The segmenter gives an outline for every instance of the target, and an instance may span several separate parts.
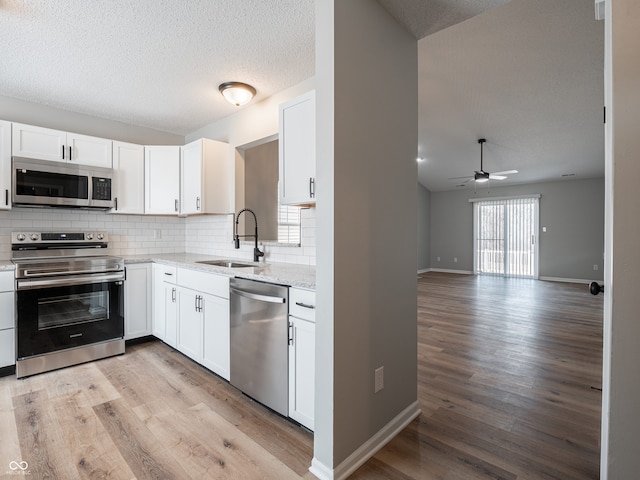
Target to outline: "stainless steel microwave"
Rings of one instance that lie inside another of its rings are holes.
[[[16,157],[12,157],[12,203],[17,206],[47,206],[107,209],[115,207],[112,193],[112,185],[113,169],[95,167]]]

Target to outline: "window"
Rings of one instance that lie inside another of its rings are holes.
[[[520,277],[537,278],[538,264],[537,228],[538,224],[538,197],[528,197],[491,199],[479,201],[473,200],[474,204],[474,274],[490,274]]]
[[[278,204],[278,242],[283,243],[301,244],[301,228],[300,213],[301,207]]]

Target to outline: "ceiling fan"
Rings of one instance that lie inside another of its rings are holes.
[[[483,146],[485,142],[486,144],[486,139],[482,138],[477,140],[481,147],[480,164],[480,170],[475,171],[473,176],[468,176],[448,178],[450,180],[466,179],[467,180],[461,184],[463,185],[471,181],[474,181],[478,183],[488,182],[490,180],[504,180],[508,177],[506,176],[517,173],[519,172],[516,170],[510,170],[491,173],[483,170]]]

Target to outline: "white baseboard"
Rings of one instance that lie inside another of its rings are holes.
[[[418,275],[422,273],[427,273],[432,270],[429,268],[425,269],[421,269],[417,271],[417,273]]]
[[[572,283],[585,284],[589,284],[593,281],[600,283],[605,282],[602,280],[598,280],[576,279],[568,278],[554,277],[540,276],[538,280],[546,281],[559,282]]]
[[[368,460],[372,457],[410,423],[421,414],[417,400],[406,408],[349,456],[339,465],[334,469],[328,467],[314,457],[309,471],[321,480],[344,480]]]
[[[473,275],[473,271],[461,270],[447,269],[435,268],[431,268],[426,271],[432,272],[449,273],[458,274]]]

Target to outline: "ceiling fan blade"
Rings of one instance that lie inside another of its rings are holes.
[[[490,174],[489,178],[492,180],[502,180],[507,179],[507,176],[501,175]]]
[[[515,174],[518,173],[518,170],[506,170],[508,171],[493,172],[492,175],[504,176],[505,175]]]
[[[448,180],[468,179],[473,179],[473,176],[467,175],[466,176],[458,177],[456,177],[448,178]]]

